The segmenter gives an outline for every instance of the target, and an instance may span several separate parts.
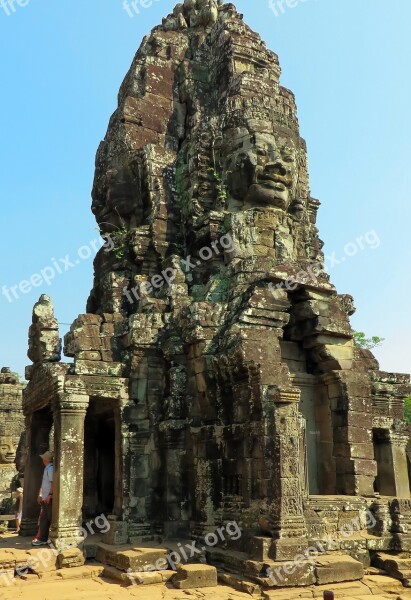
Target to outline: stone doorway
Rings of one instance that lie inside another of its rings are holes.
[[[114,407],[109,401],[98,399],[90,399],[90,404],[86,414],[85,422],[84,465],[83,519],[87,520],[102,514],[107,516],[114,514],[116,479],[116,419]]]
[[[390,438],[388,429],[373,429],[374,458],[377,464],[377,475],[374,482],[374,491],[383,496],[396,496],[396,486],[394,472],[394,460],[392,444]]]
[[[27,433],[27,447],[28,451],[25,471],[28,475],[25,480],[25,488],[23,514],[23,519],[21,529],[23,535],[36,535],[38,527],[38,519],[40,508],[37,502],[38,495],[42,480],[44,468],[40,455],[49,450],[54,451],[53,437],[52,433],[53,429],[53,415],[50,405],[32,413]]]
[[[319,382],[317,377],[303,373],[299,373],[293,376],[293,384],[301,390],[301,397],[299,407],[301,426],[301,443],[303,447],[301,451],[301,459],[304,465],[301,475],[309,495],[332,495],[336,493],[336,466],[333,454],[333,434],[332,417],[326,387]]]

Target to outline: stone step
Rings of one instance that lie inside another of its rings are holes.
[[[385,553],[377,553],[373,558],[373,563],[376,566],[385,570],[389,576],[399,580],[404,587],[411,587],[411,558],[407,555],[401,554],[397,555],[393,555]]]
[[[293,600],[322,599],[325,591],[333,591],[336,600],[344,599],[345,600],[366,600],[387,599],[396,600],[398,596],[382,593],[374,595],[367,586],[360,582],[348,582],[324,586],[318,586],[302,589],[294,588],[290,588],[286,590],[268,590],[263,592],[263,600]],[[411,597],[404,599],[411,600]]]
[[[397,555],[393,555],[386,553],[380,553],[376,554],[373,558],[373,565],[386,570],[389,568],[398,569],[396,570],[406,569],[411,570],[411,557],[401,554]]]
[[[140,572],[165,571],[170,568],[168,557],[169,553],[167,548],[154,545],[138,547],[130,546],[113,546],[101,543],[98,546],[96,560],[102,564],[114,567],[119,570],[125,572]]]
[[[162,571],[140,572],[132,572],[128,573],[111,566],[105,566],[102,575],[103,578],[114,581],[126,586],[137,585],[145,585],[166,583],[177,574],[173,571]]]
[[[54,571],[47,571],[36,574],[29,573],[15,578],[15,582],[25,582],[32,583],[36,581],[46,581],[55,582],[63,580],[88,579],[100,577],[104,570],[104,565],[85,565],[81,567],[66,568]]]
[[[210,587],[217,587],[218,584],[217,579],[217,570],[214,566],[202,564],[186,564],[186,565],[177,565],[177,572],[170,582],[178,589],[194,589]]]
[[[264,588],[276,587],[281,588],[289,587],[308,586],[315,584],[314,566],[309,562],[299,564],[288,561],[277,562],[271,561],[258,562],[254,561],[247,561],[244,572],[246,576],[258,583]]]
[[[336,599],[350,597],[355,597],[359,596],[368,598],[370,596],[369,600],[374,600],[375,596],[373,596],[371,590],[362,582],[357,581],[353,582],[347,582],[316,586],[313,589],[313,597],[318,598],[322,600],[324,592],[329,590],[334,592]]]
[[[248,555],[245,553],[232,550],[217,548],[206,548],[206,554],[207,562],[230,572],[233,572],[239,574],[244,574],[245,565],[248,560]]]
[[[241,575],[266,588],[276,587],[281,588],[306,587],[314,584],[321,585],[351,581],[360,581],[364,576],[364,568],[362,563],[346,554],[338,553],[324,554],[316,558],[300,562],[282,561],[255,561],[249,560],[246,554],[234,551],[214,548],[206,551],[208,563],[215,564],[222,570]]]
[[[363,583],[371,590],[373,594],[384,593],[395,594],[400,595],[398,594],[404,593],[404,588],[402,582],[398,580],[387,575],[366,575],[363,580]]]
[[[222,584],[226,585],[240,592],[248,594],[251,596],[255,595],[261,598],[261,587],[255,582],[253,582],[242,576],[224,572],[219,570],[218,575],[218,581]]]
[[[333,583],[337,583],[360,580],[364,577],[364,568],[362,563],[355,559],[347,555],[331,554],[325,554],[318,557],[315,562],[315,571],[316,583],[319,585],[324,585]]]
[[[193,540],[188,540],[179,539],[177,540],[165,540],[162,545],[167,549],[169,557],[172,561],[178,555],[181,559],[180,563],[187,564],[193,564],[201,562],[205,562],[205,550],[198,541],[195,545],[195,549],[193,551]]]

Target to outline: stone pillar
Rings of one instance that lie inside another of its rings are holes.
[[[150,539],[152,529],[150,512],[151,508],[146,499],[152,492],[152,474],[153,462],[156,462],[156,453],[154,449],[154,443],[148,430],[139,432],[134,432],[129,441],[129,454],[130,476],[129,503],[130,507],[128,512],[125,516],[129,522],[129,535],[130,543],[134,544],[141,543],[142,540]]]
[[[185,493],[183,484],[184,480],[184,473],[186,462],[186,425],[184,421],[177,421],[173,422],[165,422],[161,423],[161,439],[163,455],[165,458],[165,498],[166,506],[164,528],[164,533],[167,538],[183,538],[187,536],[189,527]]]
[[[83,488],[84,450],[84,424],[86,412],[90,400],[87,395],[71,395],[61,394],[55,403],[54,407],[55,441],[55,458],[53,508],[53,517],[50,538],[57,548],[63,548],[66,544],[78,545],[82,540],[81,529],[82,521]]]
[[[303,511],[303,499],[302,480],[300,471],[304,466],[300,464],[301,453],[300,449],[301,439],[301,429],[298,408],[300,397],[300,391],[296,388],[283,389],[279,388],[274,389],[268,393],[268,399],[273,402],[273,410],[270,416],[269,431],[269,438],[271,445],[266,454],[270,456],[271,484],[268,496],[271,507],[270,513],[271,531],[274,538],[270,555],[275,560],[290,560],[297,554],[305,549],[307,544],[307,534]]]
[[[410,438],[406,435],[391,432],[390,436],[390,440],[392,444],[393,465],[396,493],[397,498],[410,499],[410,485],[408,473],[408,469],[406,452],[406,448]]]

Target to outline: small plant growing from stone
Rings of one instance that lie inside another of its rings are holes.
[[[361,332],[354,331],[353,335],[354,341],[356,346],[363,349],[371,350],[375,348],[380,346],[386,340],[377,336],[374,336],[370,338],[366,338],[365,333]]]
[[[208,169],[212,173],[213,177],[217,184],[217,189],[218,191],[217,198],[222,208],[225,208],[227,204],[229,195],[227,186],[221,176],[217,170],[215,152],[215,137],[212,142],[212,150],[213,166]]]
[[[99,229],[100,235],[105,235],[101,228],[101,225],[105,224],[109,225],[114,228],[114,232],[111,233],[111,239],[113,240],[114,244],[110,251],[113,252],[118,259],[122,259],[126,256],[128,248],[129,238],[130,233],[124,221],[118,212],[116,207],[116,211],[120,219],[121,225],[120,227],[113,224],[109,222],[101,222]]]

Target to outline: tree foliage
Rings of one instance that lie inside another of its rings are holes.
[[[16,372],[12,372],[12,375],[14,375],[19,383],[25,388],[27,386],[27,382],[20,374]]]
[[[370,338],[366,338],[365,333],[361,332],[354,331],[354,334],[353,334],[355,345],[360,348],[370,350],[374,348],[378,347],[384,342],[384,338],[381,338],[377,336],[374,336]]]
[[[411,397],[409,397],[405,399],[404,404],[404,419],[407,424],[411,424]]]

